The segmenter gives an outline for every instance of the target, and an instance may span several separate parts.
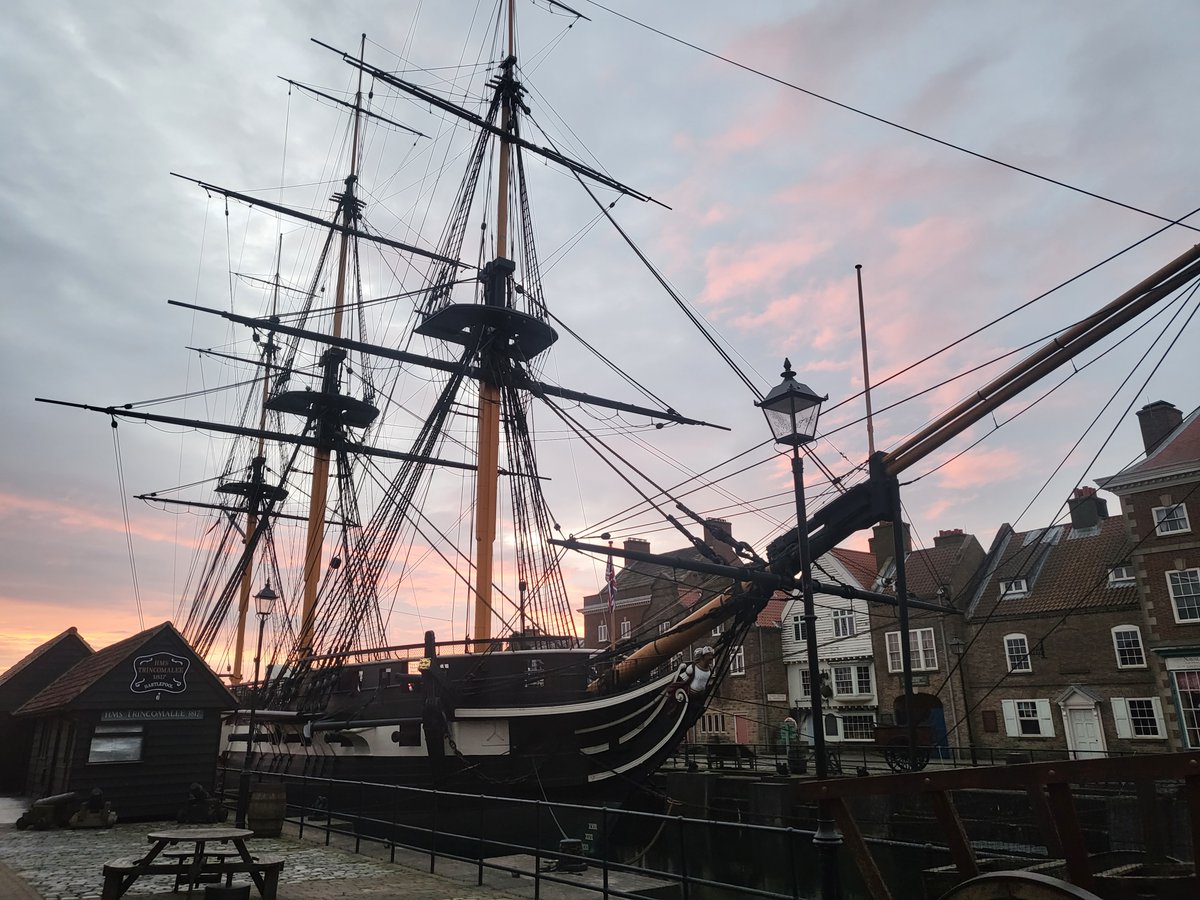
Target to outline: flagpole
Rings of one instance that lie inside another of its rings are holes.
[[[616,647],[615,602],[616,585],[612,551],[613,542],[608,540],[609,551],[606,568],[606,590],[608,609],[610,647]]]

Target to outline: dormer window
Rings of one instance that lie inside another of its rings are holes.
[[[1000,580],[1000,594],[1002,598],[1012,598],[1024,596],[1028,593],[1028,587],[1026,579],[1022,578]]]
[[[1123,587],[1132,585],[1135,581],[1134,569],[1132,565],[1125,564],[1113,567],[1109,572],[1108,577],[1108,587]]]
[[[1161,536],[1190,532],[1191,530],[1187,512],[1183,504],[1176,504],[1172,506],[1157,507],[1152,509],[1155,525],[1156,533]]]

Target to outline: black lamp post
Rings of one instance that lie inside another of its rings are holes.
[[[249,696],[250,701],[247,737],[247,744],[239,786],[239,794],[236,815],[236,823],[238,827],[244,827],[249,798],[251,770],[255,748],[255,715],[261,687],[259,681],[262,646],[266,622],[279,595],[271,588],[269,580],[261,591],[255,595],[256,613],[259,619],[256,653],[254,660],[254,681]]]
[[[959,676],[962,702],[964,710],[963,714],[966,724],[970,755],[972,766],[978,766],[977,753],[974,742],[974,736],[971,715],[970,703],[967,691],[967,681],[964,667],[965,663],[964,657],[966,643],[958,636],[949,639],[948,643],[957,660],[956,664],[959,671]]]
[[[757,405],[762,409],[776,442],[792,447],[792,466],[797,517],[797,541],[801,566],[801,590],[805,621],[816,775],[817,779],[825,779],[828,774],[819,662],[817,648],[815,604],[812,583],[812,566],[808,537],[803,475],[803,463],[799,447],[814,440],[821,405],[827,397],[821,397],[806,385],[796,382],[789,360],[785,359],[781,382]],[[813,839],[819,854],[821,874],[821,897],[825,900],[837,900],[840,896],[840,882],[837,865],[837,849],[842,839],[830,815],[827,803],[821,801],[818,805],[818,827]]]

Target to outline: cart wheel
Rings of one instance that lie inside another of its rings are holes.
[[[915,752],[910,754],[907,744],[901,742],[887,746],[884,751],[884,759],[892,770],[897,773],[922,770],[927,766],[929,759],[929,750],[924,748],[918,748]]]
[[[990,873],[973,878],[958,885],[942,896],[940,900],[1102,900],[1098,895],[1060,879],[1038,873],[1010,871]]]

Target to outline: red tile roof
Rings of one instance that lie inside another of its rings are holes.
[[[785,593],[780,591],[774,594],[757,616],[756,623],[757,627],[780,627],[784,608],[790,597]]]
[[[1200,460],[1200,408],[1192,412],[1144,461],[1132,468],[1139,473],[1173,466],[1183,463]]]
[[[1108,481],[1116,482],[1118,486],[1123,482],[1134,481],[1140,478],[1151,477],[1157,472],[1200,461],[1200,407],[1183,420],[1179,426],[1163,440],[1157,448],[1144,459],[1128,467],[1110,479],[1103,479],[1100,486],[1105,487]]]
[[[841,548],[834,548],[830,552],[847,570],[852,577],[858,582],[858,586],[864,589],[871,589],[878,575],[876,559],[872,552]]]
[[[1022,616],[1116,607],[1136,607],[1139,603],[1136,585],[1109,587],[1107,574],[1115,566],[1126,562],[1131,546],[1121,517],[1112,517],[1102,521],[1098,529],[1075,530],[1068,525],[1062,526],[1056,542],[1042,542],[1043,529],[1011,533],[1003,549],[1001,558],[977,593],[970,615]],[[1028,594],[1000,599],[999,581],[1022,576],[1028,580]]]

